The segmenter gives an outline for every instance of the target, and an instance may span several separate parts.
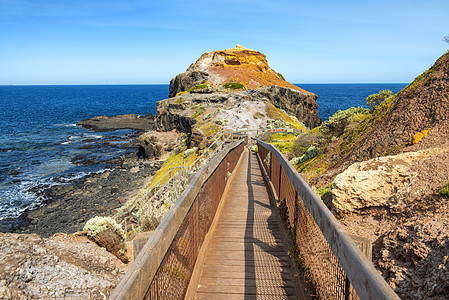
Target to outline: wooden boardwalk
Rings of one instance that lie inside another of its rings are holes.
[[[195,295],[195,299],[298,299],[291,270],[288,262],[276,216],[271,206],[267,192],[255,154],[245,151],[242,161],[224,201],[222,210],[218,218],[215,230],[212,235],[210,245],[205,256],[204,265],[199,267],[199,281]]]

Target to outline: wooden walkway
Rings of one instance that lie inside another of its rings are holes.
[[[255,154],[245,151],[243,160],[234,178],[223,204],[223,208],[218,218],[216,228],[213,233],[211,243],[204,260],[204,265],[199,268],[200,272],[199,282],[195,295],[195,299],[298,299],[292,275],[282,240],[276,216],[271,206],[267,192]]]

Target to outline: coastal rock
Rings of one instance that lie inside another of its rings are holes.
[[[59,234],[47,239],[41,238],[34,234],[6,234],[0,233],[0,287],[0,299],[60,299],[64,298],[83,299],[104,299],[108,297],[126,271],[127,266],[110,253],[89,240],[83,236]]]
[[[316,103],[317,95],[291,88],[276,86],[272,85],[272,86],[257,89],[249,90],[246,92],[256,99],[263,99],[269,101],[277,108],[285,110],[289,115],[293,115],[300,121],[310,128],[313,128],[321,124],[321,120],[318,116],[318,104]]]
[[[292,88],[300,91],[307,92],[302,89],[286,81],[281,74],[270,68],[265,55],[257,51],[246,48],[240,45],[233,48],[208,52],[203,54],[196,62],[189,67],[185,73],[180,74],[171,81],[170,92],[170,97],[175,96],[179,92],[185,91],[198,83],[207,83],[217,88],[229,82],[235,82],[243,84],[246,88],[251,89],[273,85]],[[183,82],[189,82],[189,84],[180,84]]]
[[[169,97],[174,97],[179,92],[185,91],[194,86],[200,84],[204,81],[206,81],[208,77],[208,73],[201,71],[194,70],[192,71],[188,71],[184,73],[178,74],[175,78],[171,79],[169,87]]]
[[[179,134],[174,131],[164,132],[154,132],[150,131],[152,132],[147,132],[139,136],[138,140],[139,144],[138,152],[138,156],[149,159],[159,159],[167,155],[178,145],[179,141]]]
[[[131,129],[139,131],[143,131],[154,130],[155,125],[154,122],[154,116],[152,115],[140,116],[136,114],[128,114],[124,115],[119,115],[111,117],[103,116],[99,116],[92,118],[83,120],[78,122],[77,125],[81,126],[87,129],[95,131],[111,131],[121,129]]]
[[[424,150],[377,158],[363,162],[352,164],[346,171],[336,176],[333,182],[332,197],[333,208],[339,213],[358,212],[368,208],[388,207],[392,213],[399,213],[403,211],[410,205],[428,195],[436,192],[447,181],[447,177],[439,174],[449,174],[449,167],[447,163],[449,156],[449,148],[433,148]]]

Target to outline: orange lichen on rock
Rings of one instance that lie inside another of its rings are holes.
[[[236,47],[224,50],[213,51],[205,53],[198,59],[196,63],[190,66],[187,71],[204,71],[212,75],[209,79],[216,88],[228,82],[237,82],[241,83],[250,89],[258,88],[262,86],[268,86],[275,85],[290,88],[304,92],[306,91],[284,80],[277,72],[270,68],[265,55],[257,51],[246,48],[238,44]]]
[[[426,130],[422,130],[421,132],[416,133],[413,137],[411,142],[413,145],[416,144],[421,141],[423,137],[427,135],[427,134],[430,129],[430,128]]]

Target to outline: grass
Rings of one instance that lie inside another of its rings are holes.
[[[193,154],[187,157],[184,157],[184,151],[180,152],[182,153],[174,154],[170,155],[166,160],[160,169],[155,173],[151,182],[148,188],[152,187],[169,172],[171,168],[182,166],[186,166],[187,167],[191,165],[198,158],[198,154]],[[169,177],[168,176],[158,184],[161,186],[168,181]]]

